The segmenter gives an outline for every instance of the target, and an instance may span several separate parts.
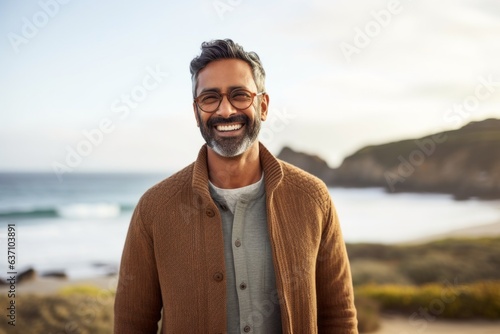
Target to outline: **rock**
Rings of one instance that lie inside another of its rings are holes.
[[[62,270],[56,270],[52,271],[47,271],[40,274],[41,277],[50,278],[67,279],[67,274]]]
[[[368,146],[348,157],[344,161],[334,174],[334,185],[354,187],[365,186],[378,186],[386,188],[390,192],[431,192],[452,194],[458,199],[466,199],[471,197],[488,198],[500,198],[500,119],[489,119],[483,121],[470,123],[460,129],[443,132],[413,140],[406,140],[375,146]]]
[[[102,262],[94,262],[90,265],[93,267],[97,268],[108,267],[109,265],[108,263]]]
[[[325,182],[330,182],[332,178],[333,171],[324,160],[317,156],[295,151],[288,147],[284,147],[278,155],[277,158],[294,165],[316,176],[321,179]]]
[[[457,199],[467,199],[473,197],[488,199],[500,199],[500,119],[488,119],[483,121],[472,122],[457,130],[442,132],[416,139],[410,139],[378,145],[364,147],[345,159],[337,169],[330,168],[325,161],[316,156],[298,152],[286,147],[279,153],[278,158],[293,164],[321,178],[328,186],[357,187],[383,187],[389,192],[427,192],[452,194]]]
[[[31,281],[35,279],[37,275],[36,271],[32,268],[30,268],[22,272],[18,273],[16,282],[19,284],[27,281]]]
[[[99,269],[103,271],[105,276],[113,276],[117,274],[118,272],[118,264],[99,262],[95,262],[91,264],[93,265],[92,266]]]

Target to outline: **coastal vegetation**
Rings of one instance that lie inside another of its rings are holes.
[[[380,326],[382,313],[400,314],[408,317],[410,323],[416,326],[422,326],[430,319],[485,319],[500,320],[500,237],[470,239],[447,239],[412,245],[394,245],[361,243],[347,245],[352,268],[360,333],[368,333],[377,330]],[[64,287],[54,294],[28,294],[20,293],[16,300],[17,306],[17,317],[16,330],[20,333],[56,333],[104,334],[112,332],[114,291],[89,285]],[[1,322],[0,327],[0,334],[12,332],[6,322]],[[8,303],[7,297],[2,295],[0,299],[0,306]]]
[[[380,314],[389,312],[408,316],[409,323],[423,326],[426,319],[500,319],[500,237],[470,239],[468,238],[438,240],[421,244],[407,245],[393,245],[360,243],[347,245],[348,253],[350,258],[360,325],[360,331],[367,333],[378,329],[380,325]]]
[[[17,310],[15,327],[10,325],[5,321],[0,322],[0,334],[17,333],[46,334],[64,334],[68,333],[75,334],[107,334],[112,333],[114,292],[101,289],[91,285],[67,287],[54,294],[27,294],[19,293],[16,298]],[[0,305],[7,305],[8,301],[7,296],[1,295],[0,300]]]
[[[357,286],[367,284],[384,284],[417,285],[447,281],[463,284],[486,280],[500,280],[500,237],[493,237],[489,238],[451,238],[419,244],[397,245],[359,243],[355,244],[346,244],[351,263],[354,284]]]

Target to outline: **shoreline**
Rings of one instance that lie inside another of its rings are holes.
[[[415,239],[396,243],[397,244],[423,244],[435,241],[447,239],[468,239],[487,238],[492,237],[492,238],[500,236],[500,222],[496,222],[481,225],[456,229],[451,230],[447,232],[436,234],[431,235]]]

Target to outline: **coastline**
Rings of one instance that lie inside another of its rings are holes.
[[[496,222],[498,223],[493,223],[464,228],[456,229],[452,230],[448,232],[431,235],[413,240],[408,241],[399,243],[400,244],[420,244],[444,239],[455,238],[476,238],[491,237],[500,236],[500,222]]]

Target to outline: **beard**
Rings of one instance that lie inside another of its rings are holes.
[[[228,118],[218,117],[210,117],[206,124],[202,122],[200,114],[201,111],[198,110],[198,117],[200,125],[200,131],[208,146],[212,149],[219,155],[225,157],[235,157],[244,153],[256,140],[261,128],[261,120],[257,111],[255,112],[253,124],[245,114],[240,114],[232,116]],[[239,123],[243,124],[243,133],[240,135],[232,137],[223,137],[219,136],[215,127],[220,124],[227,124],[230,123]]]

